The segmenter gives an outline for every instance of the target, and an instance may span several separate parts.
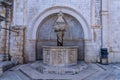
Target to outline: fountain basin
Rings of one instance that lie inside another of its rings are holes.
[[[63,66],[68,66],[77,64],[77,60],[78,46],[43,46],[43,63],[47,65],[54,66],[58,66],[56,67]]]

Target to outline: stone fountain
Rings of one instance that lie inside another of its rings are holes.
[[[76,46],[63,46],[63,43],[64,33],[69,26],[68,25],[65,19],[64,18],[64,14],[60,11],[58,14],[58,16],[55,22],[53,27],[57,37],[57,41],[55,42],[57,42],[57,46],[44,46],[43,49],[43,63],[50,66],[54,66],[58,67],[63,66],[68,66],[77,64],[77,59],[78,47]]]
[[[37,63],[33,65],[37,65],[39,64],[38,68],[37,66],[36,69],[42,73],[46,74],[44,73],[46,73],[49,74],[47,73],[53,74],[51,73],[60,74],[74,74],[78,73],[84,69],[88,68],[87,67],[86,64],[82,64],[78,62],[77,61],[78,46],[64,46],[63,42],[64,40],[64,35],[66,34],[64,34],[68,27],[69,27],[68,24],[64,18],[64,14],[60,11],[58,14],[58,15],[53,27],[55,34],[56,32],[57,41],[56,39],[57,45],[58,46],[43,46],[43,62],[41,63]]]

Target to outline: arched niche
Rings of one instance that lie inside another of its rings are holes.
[[[61,11],[66,14],[68,14],[74,16],[77,21],[78,19],[78,21],[82,26],[84,33],[85,31],[84,35],[84,39],[87,40],[91,40],[92,37],[90,28],[87,22],[84,17],[79,13],[81,12],[78,12],[74,9],[69,7],[63,6],[54,6],[56,7],[52,7],[45,10],[39,14],[34,18],[32,23],[30,23],[31,27],[30,25],[30,32],[29,30],[30,37],[28,39],[32,40],[36,40],[36,33],[40,23],[48,16],[56,13],[60,13],[58,12]]]
[[[43,20],[45,20],[45,18],[46,18],[51,15],[51,17],[54,13],[54,15],[58,13],[60,12],[58,11],[62,11],[63,13],[74,17],[74,19],[76,19],[78,21],[82,28],[83,29],[84,37],[85,47],[84,45],[85,51],[85,55],[86,54],[88,54],[88,51],[87,52],[86,50],[88,50],[88,48],[89,47],[85,45],[90,44],[86,42],[89,41],[92,39],[92,36],[90,28],[86,20],[78,10],[77,12],[77,9],[69,7],[63,6],[56,6],[48,8],[43,11],[39,13],[38,14],[37,16],[32,19],[32,23],[29,24],[29,27],[27,35],[28,35],[27,37],[27,41],[26,45],[30,45],[26,47],[26,52],[30,52],[25,54],[28,54],[29,61],[35,61],[36,59],[35,55],[36,57],[37,55],[36,56],[37,52],[37,45],[38,29],[39,29],[41,24],[42,24]],[[86,58],[86,55],[85,56]]]
[[[55,22],[55,21],[57,18],[57,13],[55,14],[53,14],[46,17],[40,24],[37,30],[37,34],[36,39],[37,39],[36,48],[36,56],[38,60],[41,59],[42,59],[42,46],[56,46],[57,44],[57,40],[56,33],[54,31],[53,26]],[[84,33],[82,27],[82,26],[73,16],[66,14],[64,14],[64,18],[66,21],[68,25],[68,27],[66,31],[65,30],[64,39],[63,46],[79,46],[78,53],[78,59],[80,60],[84,60]]]

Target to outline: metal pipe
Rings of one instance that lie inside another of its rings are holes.
[[[102,0],[101,1],[101,9],[100,13],[101,15],[100,14],[101,18],[100,16],[101,20],[100,18],[101,22],[101,49],[103,46],[103,27],[102,23],[103,25],[102,20]]]

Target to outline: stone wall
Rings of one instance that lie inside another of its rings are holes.
[[[120,11],[120,1],[118,0],[102,0],[102,3],[101,0],[14,0],[14,4],[13,19],[11,24],[14,26],[18,26],[18,27],[22,26],[26,26],[25,32],[24,33],[24,29],[17,30],[21,32],[20,33],[18,36],[16,33],[11,33],[10,53],[12,57],[12,60],[14,60],[15,56],[20,56],[18,57],[23,59],[24,56],[25,58],[25,60],[28,61],[35,61],[36,59],[36,44],[37,38],[36,40],[37,30],[42,21],[43,20],[50,15],[54,14],[60,11],[61,10],[65,11],[65,13],[70,15],[80,22],[83,29],[84,35],[84,49],[85,61],[88,62],[99,62],[100,56],[100,49],[101,47],[105,47],[109,49],[109,62],[120,62],[120,54],[119,56],[120,50],[120,37],[118,36],[120,32],[120,15],[119,17]],[[4,30],[3,29],[0,35],[0,53],[4,53],[5,43],[4,43],[6,40],[4,36],[5,36]],[[22,62],[24,61],[20,61],[20,63]],[[2,23],[3,25],[5,24],[3,23]]]
[[[24,53],[24,49],[25,43],[24,44],[25,34],[25,27],[18,26],[14,26],[16,32],[12,33],[11,36],[12,39],[10,41],[11,44],[10,49],[10,53],[11,61],[15,62],[17,64],[18,63],[22,63],[20,64],[24,63],[24,55],[25,57]]]
[[[35,61],[36,59],[36,39],[33,39],[31,34],[34,34],[35,37],[37,32],[32,31],[32,30],[36,24],[37,20],[41,19],[46,16],[47,18],[47,15],[53,11],[50,12],[49,11],[50,9],[53,10],[57,8],[57,11],[64,10],[62,11],[66,10],[66,13],[70,14],[69,13],[68,11],[71,11],[68,9],[73,9],[73,12],[76,12],[77,15],[70,13],[72,14],[71,16],[75,17],[80,16],[83,20],[85,24],[81,26],[84,28],[85,39],[84,38],[85,46],[85,56],[86,56],[85,60],[88,62],[96,62],[99,57],[99,51],[101,43],[100,38],[101,38],[100,19],[99,10],[100,12],[100,0],[92,0],[94,1],[88,0],[61,0],[44,0],[46,1],[40,0],[31,0],[33,1],[25,0],[15,0],[14,3],[14,14],[13,25],[21,25],[26,26],[26,36],[25,44],[26,42],[25,49],[25,53],[27,56],[27,61]],[[47,10],[48,12],[46,15],[41,16],[41,14],[45,13]],[[85,27],[85,25],[87,25],[86,29]],[[39,27],[35,27],[36,29]],[[95,2],[94,3],[94,4],[91,3]],[[60,8],[58,8],[58,7],[62,7]],[[80,18],[79,21],[81,21]],[[81,24],[83,23],[81,22],[80,22]],[[87,34],[87,38],[86,36]],[[91,49],[92,47],[92,51]],[[87,29],[88,28],[88,31]],[[90,43],[87,43],[88,42]]]
[[[40,16],[43,12],[48,11],[51,9],[52,10],[51,8],[53,8],[53,10],[57,8],[58,7],[62,7],[62,8],[67,10],[67,8],[71,8],[75,10],[79,13],[83,15],[82,16],[87,24],[90,25],[90,14],[91,16],[90,11],[90,4],[91,4],[90,0],[89,1],[87,0],[83,0],[79,1],[75,0],[68,1],[64,0],[65,1],[57,0],[46,0],[48,1],[36,0],[38,1],[34,1],[30,2],[32,1],[27,1],[27,8],[26,6],[27,10],[27,29],[25,29],[29,32],[26,33],[26,48],[25,53],[28,54],[29,61],[32,61],[36,59],[32,57],[35,56],[36,52],[35,52],[36,50],[32,48],[36,47],[34,46],[36,42],[35,43],[36,39],[32,39],[31,35],[29,34],[33,33],[37,33],[38,32],[31,31],[31,30],[36,22],[37,22],[37,19],[41,17],[42,16]],[[43,15],[46,16],[47,18],[47,15]],[[59,9],[58,9],[59,11],[61,10]],[[50,14],[52,12],[51,10]],[[73,14],[72,16],[74,16]],[[38,28],[37,26],[36,28]],[[87,7],[84,7],[85,6]],[[48,13],[49,15],[49,12]]]
[[[0,56],[0,61],[2,60],[6,60],[2,57],[6,55],[5,54],[6,49],[5,51],[6,43],[6,31],[2,29],[0,32],[0,54],[1,58]],[[0,7],[0,15],[5,16],[5,9],[2,7]],[[2,23],[1,21],[1,25],[4,29],[6,27],[5,24],[4,20]]]
[[[110,62],[120,62],[120,35],[119,37],[120,31],[120,14],[119,16],[120,12],[120,0],[109,0],[109,7],[108,5],[109,9],[109,14],[108,21],[109,27],[108,25],[109,29],[108,28],[109,32],[109,36],[108,34],[109,38],[109,43],[110,57],[109,58]]]
[[[44,0],[46,1],[40,0],[31,0],[33,1],[28,1],[28,7],[27,5],[28,9],[27,12],[28,10],[28,22],[32,22],[36,16],[45,10],[51,7],[60,6],[68,7],[77,9],[86,19],[89,24],[90,24],[90,12],[91,8],[90,10],[91,2],[90,0],[78,0],[80,1],[76,0],[61,0],[63,1],[59,0]]]

